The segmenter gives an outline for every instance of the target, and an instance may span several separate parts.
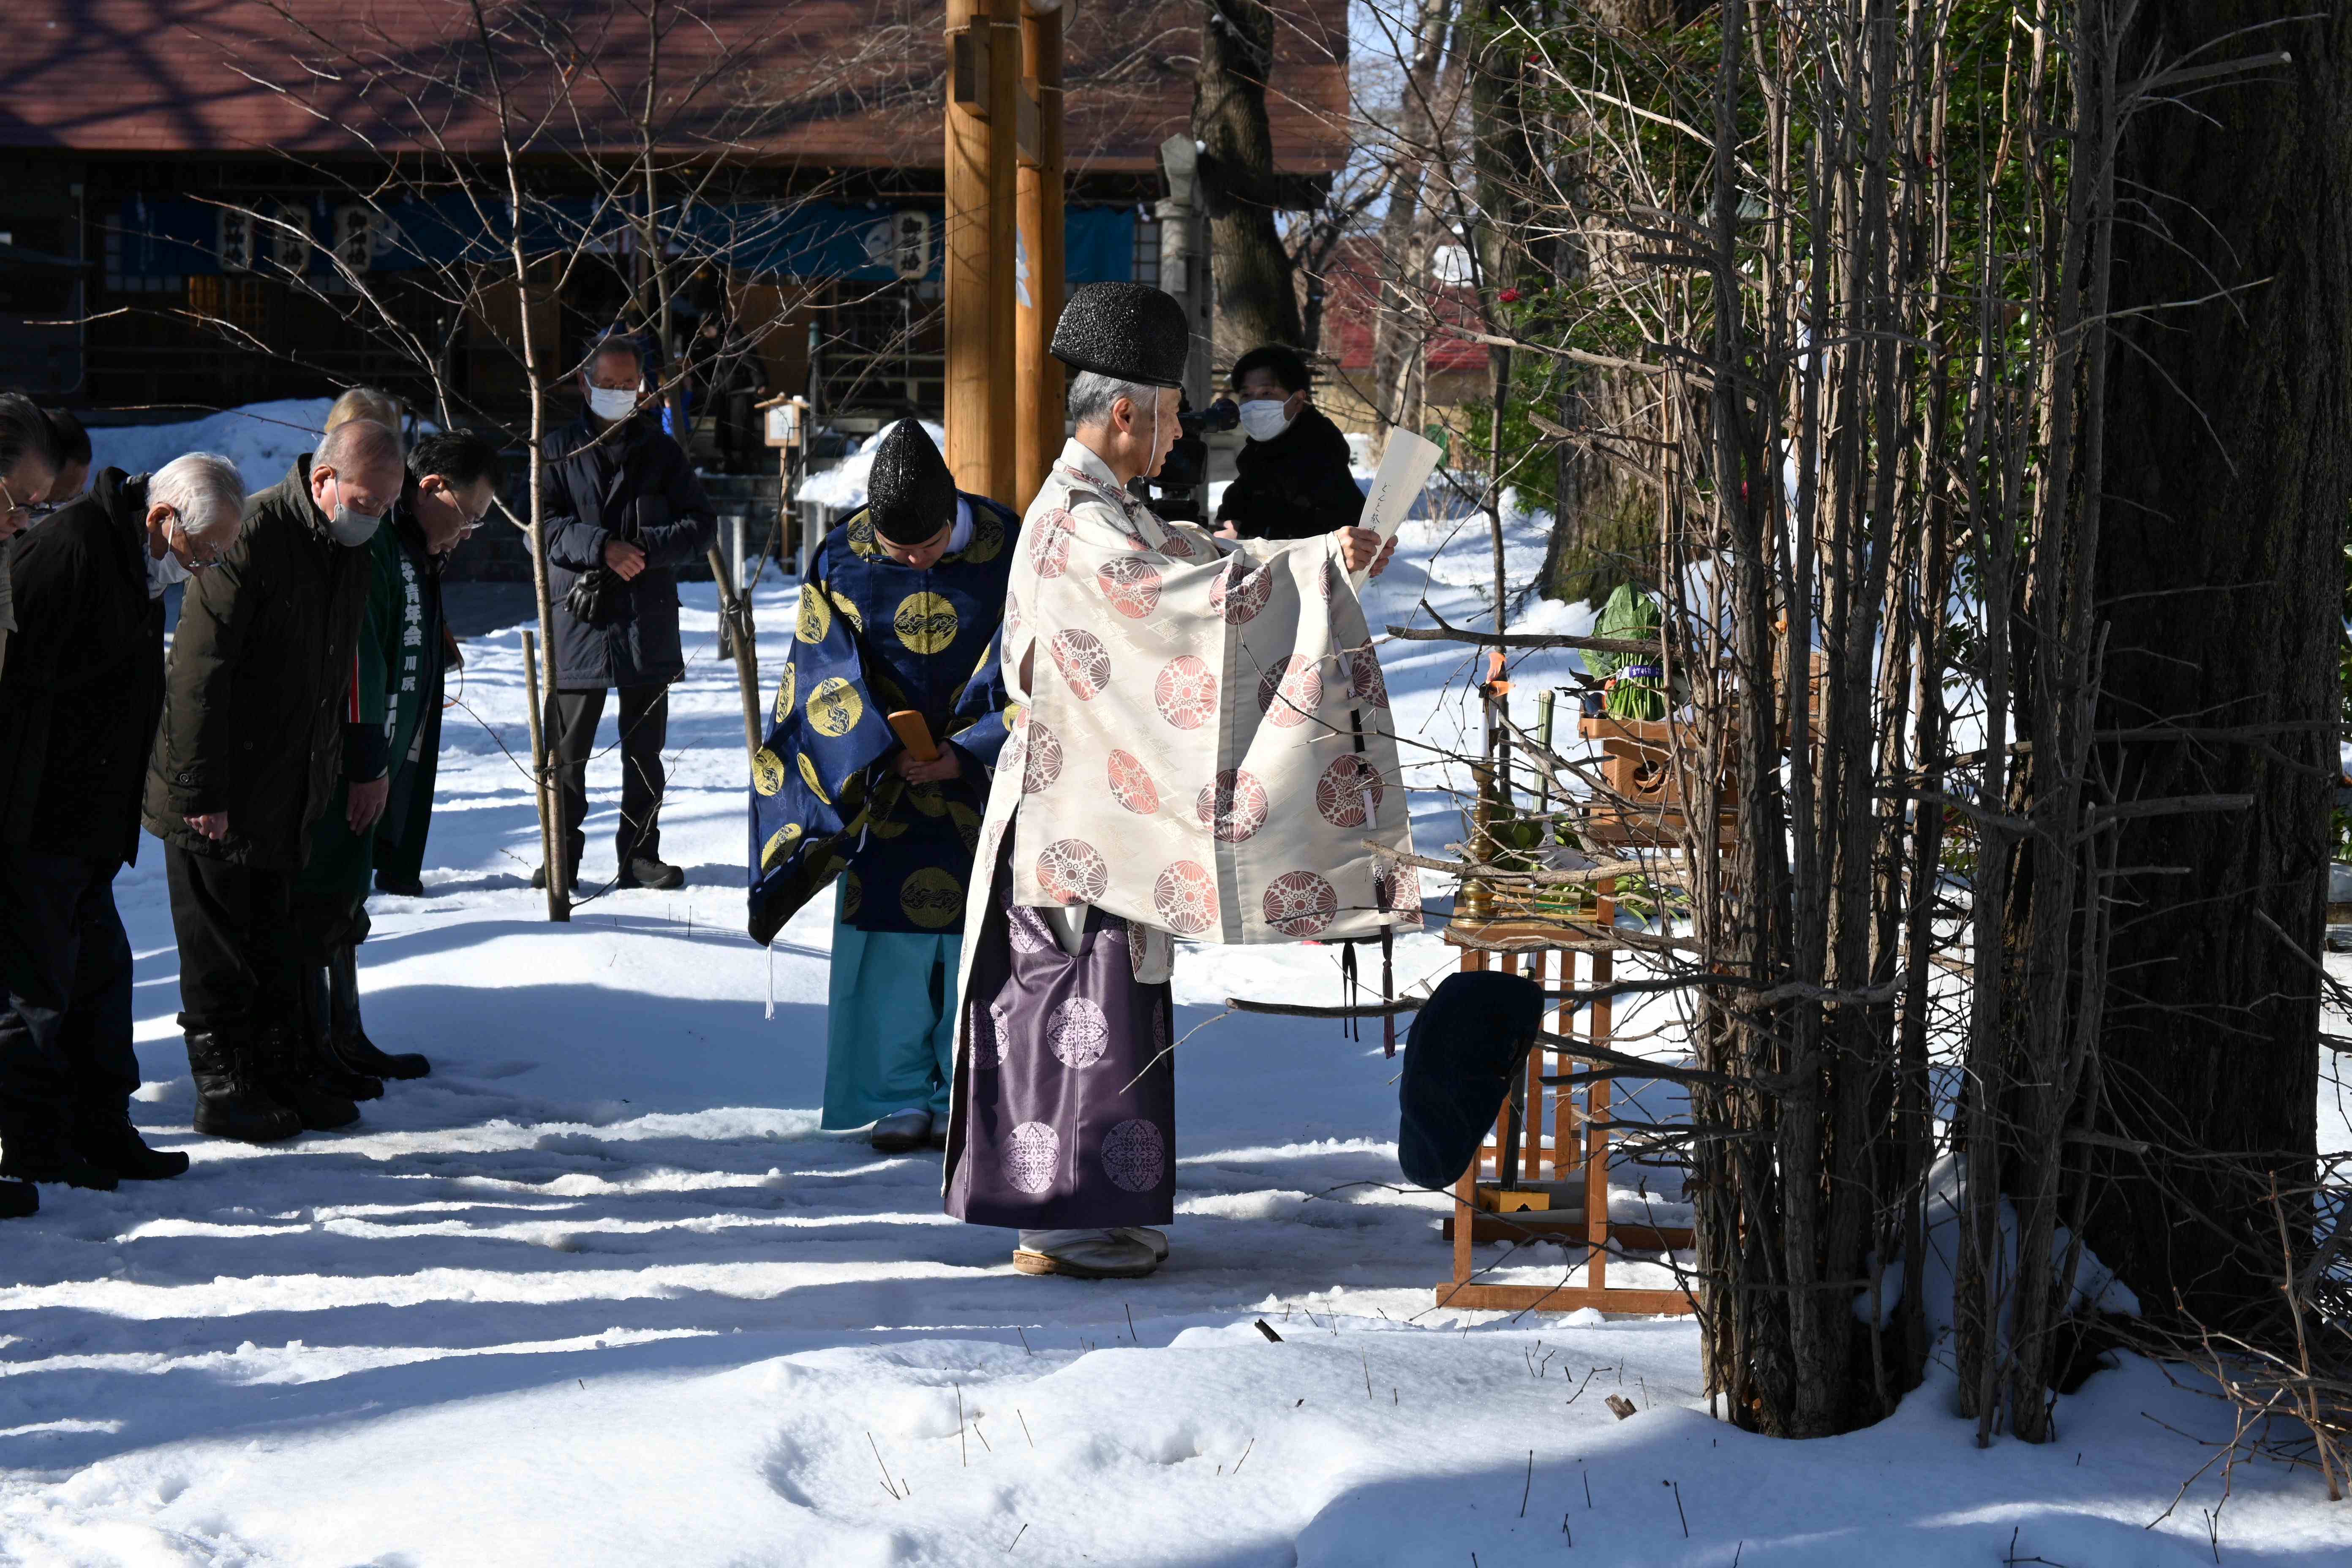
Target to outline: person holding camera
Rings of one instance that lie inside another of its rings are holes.
[[[585,841],[586,770],[608,689],[618,688],[624,796],[616,841],[616,886],[674,889],[684,884],[683,871],[659,859],[658,812],[663,788],[668,686],[683,673],[676,569],[705,555],[715,535],[716,518],[685,452],[658,426],[658,405],[646,398],[645,353],[635,339],[609,335],[593,351],[581,374],[583,417],[545,436],[546,532],[559,658],[556,689],[548,694],[545,724],[556,759],[559,835],[573,887]],[[532,884],[545,886],[543,866]]]
[[[1364,499],[1351,474],[1349,447],[1339,427],[1311,405],[1307,363],[1297,350],[1279,344],[1265,344],[1243,354],[1234,364],[1230,378],[1246,445],[1236,456],[1236,476],[1225,490],[1217,510],[1218,533],[1226,538],[1287,540],[1319,536],[1358,523]]]

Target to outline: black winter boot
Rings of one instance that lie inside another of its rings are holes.
[[[197,1096],[193,1125],[198,1133],[247,1142],[272,1142],[296,1137],[303,1127],[298,1113],[271,1096],[261,1083],[255,1050],[249,1042],[219,1032],[188,1033],[186,1046]]]
[[[86,1111],[78,1121],[74,1145],[85,1161],[124,1180],[142,1181],[169,1179],[185,1173],[191,1163],[185,1152],[155,1151],[148,1147],[126,1114]]]
[[[303,966],[299,979],[303,1004],[300,1032],[303,1043],[320,1082],[332,1091],[355,1101],[382,1098],[382,1080],[350,1069],[331,1050],[331,1011],[328,971],[324,966]]]
[[[328,967],[331,1006],[329,1048],[334,1058],[349,1070],[383,1079],[415,1079],[430,1074],[429,1059],[418,1053],[383,1053],[368,1038],[362,1025],[356,974],[355,947],[348,944],[336,949]]]
[[[313,1131],[329,1131],[347,1126],[359,1120],[359,1111],[352,1098],[339,1091],[327,1078],[325,1067],[301,1032],[287,1025],[273,1025],[260,1031],[256,1039],[255,1050],[262,1086],[271,1097],[288,1106],[299,1119],[301,1127]]]
[[[37,1187],[29,1182],[0,1181],[0,1218],[26,1217],[37,1212],[39,1205]]]
[[[0,1176],[37,1184],[59,1183],[86,1189],[111,1191],[119,1184],[116,1173],[89,1163],[76,1150],[61,1128],[52,1125],[36,1126],[13,1121],[0,1128]]]

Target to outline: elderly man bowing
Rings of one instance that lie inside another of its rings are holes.
[[[141,1078],[132,1047],[132,957],[110,890],[117,869],[136,860],[142,785],[164,688],[163,595],[166,586],[208,570],[236,538],[245,490],[236,468],[225,458],[191,453],[148,477],[110,468],[29,534],[10,558],[25,620],[0,688],[0,1172],[31,1180],[111,1189],[119,1180],[168,1178],[187,1170],[186,1154],[149,1151],[126,1113]]]
[[[1005,607],[1003,662],[1019,712],[990,798],[968,910],[946,1180],[948,1211],[971,1223],[1019,1228],[1016,1269],[1097,1279],[1148,1274],[1164,1258],[1174,1189],[1171,961],[1174,938],[1228,943],[1352,938],[1419,922],[1417,902],[1395,857],[1411,847],[1384,686],[1355,593],[1361,575],[1386,563],[1378,535],[1351,528],[1294,542],[1217,540],[1195,525],[1163,521],[1129,494],[1129,482],[1156,470],[1177,433],[1177,393],[1190,345],[1185,313],[1171,297],[1138,284],[1096,284],[1074,292],[1056,329],[1052,352],[1079,372],[1068,393],[1075,432],[1027,513]]]
[[[196,1088],[195,1129],[217,1136],[262,1142],[348,1124],[359,1116],[339,1072],[311,1047],[304,1026],[290,906],[311,826],[341,789],[355,829],[373,823],[388,793],[381,756],[345,755],[341,731],[370,578],[370,542],[403,488],[400,437],[384,426],[364,418],[337,426],[275,486],[252,498],[236,543],[189,587],[171,655],[163,714],[152,755],[142,818],[161,839],[181,964],[182,1025]]]

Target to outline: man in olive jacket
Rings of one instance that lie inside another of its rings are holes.
[[[26,533],[3,565],[23,595],[24,624],[0,685],[0,1171],[36,1181],[110,1189],[121,1179],[160,1179],[186,1171],[186,1154],[149,1151],[127,1116],[130,1097],[142,1079],[132,1045],[132,956],[111,892],[116,872],[136,859],[142,789],[164,688],[163,590],[201,572],[236,540],[246,488],[227,459],[202,453],[181,457],[152,476],[104,469],[95,485]]]
[[[304,861],[310,827],[354,767],[350,807],[372,823],[384,802],[383,756],[345,758],[341,740],[354,647],[371,575],[368,542],[402,489],[400,437],[385,426],[362,419],[337,427],[277,485],[251,499],[236,544],[187,591],[168,668],[164,711],[152,752],[142,819],[161,839],[180,958],[183,1026],[197,1090],[197,1131],[258,1142],[348,1124],[359,1114],[328,1063],[309,1047],[302,1023],[289,912],[292,885]]]
[[[546,724],[557,757],[560,837],[574,885],[584,840],[586,767],[609,688],[617,688],[624,793],[616,841],[616,885],[666,889],[683,885],[683,872],[659,858],[658,811],[663,788],[668,686],[684,672],[676,569],[702,558],[715,536],[715,517],[685,451],[661,430],[654,407],[643,400],[644,362],[635,340],[614,336],[598,345],[583,374],[583,416],[543,437],[548,547],[559,663],[557,689],[548,697]]]

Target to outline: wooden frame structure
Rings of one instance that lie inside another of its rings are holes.
[[[1607,1279],[1610,1246],[1660,1252],[1690,1248],[1696,1241],[1691,1228],[1612,1220],[1608,1196],[1612,1084],[1603,1078],[1577,1086],[1561,1081],[1583,1066],[1572,1041],[1607,1049],[1613,1027],[1613,1002],[1605,995],[1590,1003],[1585,1034],[1577,1035],[1574,1004],[1559,1002],[1552,1037],[1567,1044],[1537,1043],[1498,1115],[1494,1131],[1454,1186],[1455,1209],[1444,1230],[1452,1244],[1453,1277],[1434,1287],[1436,1304],[1475,1310],[1570,1311],[1587,1308],[1641,1314],[1686,1314],[1696,1309],[1686,1289],[1611,1287]],[[1463,970],[1519,973],[1562,992],[1606,987],[1615,976],[1616,955],[1627,946],[1615,939],[1618,880],[1595,882],[1591,910],[1571,916],[1534,911],[1497,919],[1486,888],[1468,887],[1443,939],[1460,952]],[[1580,734],[1602,744],[1602,778],[1611,797],[1594,805],[1585,825],[1593,844],[1672,856],[1685,833],[1670,725],[1602,717],[1581,718]],[[1581,1285],[1489,1284],[1479,1281],[1475,1248],[1479,1242],[1550,1240],[1583,1247],[1586,1279]],[[1488,702],[1503,702],[1508,694],[1497,661],[1486,689]]]

